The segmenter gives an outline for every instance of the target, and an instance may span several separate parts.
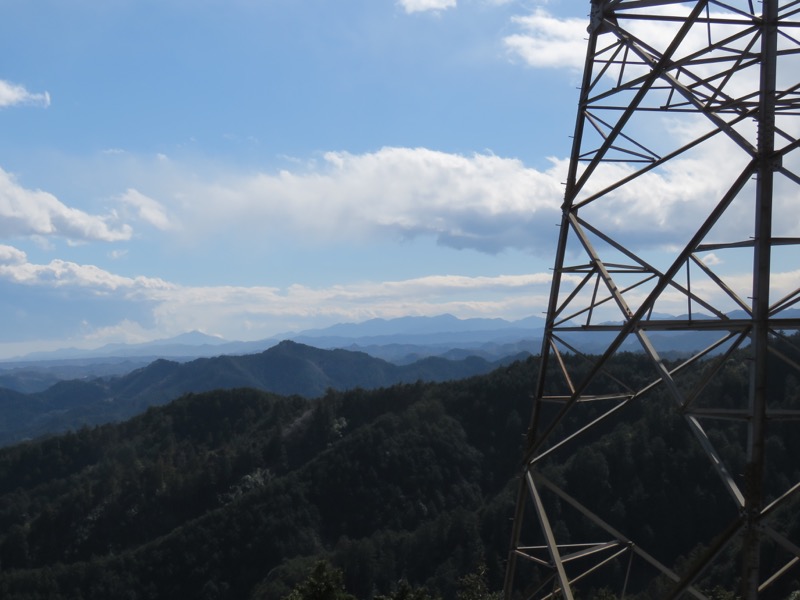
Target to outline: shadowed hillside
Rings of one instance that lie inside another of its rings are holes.
[[[483,375],[453,382],[400,384],[377,390],[329,391],[318,400],[285,397],[246,388],[189,394],[130,420],[0,450],[0,595],[5,599],[69,599],[164,598],[277,599],[288,593],[320,558],[342,569],[347,591],[364,600],[393,591],[401,580],[448,600],[455,598],[458,581],[484,563],[489,588],[501,588],[516,490],[516,480],[536,363],[533,357]],[[547,474],[579,498],[593,497],[593,504],[610,513],[631,536],[655,541],[659,558],[673,564],[692,553],[697,528],[714,527],[722,517],[713,500],[697,501],[690,492],[708,479],[710,467],[662,393],[656,390],[646,401],[633,406],[625,422],[608,428]],[[746,390],[742,357],[732,357],[709,393],[730,394]],[[800,477],[795,458],[800,455],[800,439],[775,437],[767,443],[781,450],[769,466]],[[647,513],[620,514],[614,498],[637,496],[661,518],[655,520]],[[618,376],[637,377],[643,357],[622,355],[613,367]],[[735,452],[736,431],[723,428],[712,432],[723,454]],[[584,581],[582,598],[609,597],[602,578]],[[583,525],[564,512],[553,526],[580,537]],[[800,535],[796,505],[793,513],[776,516]],[[797,381],[782,373],[788,393],[800,403]],[[708,572],[708,583],[733,580],[731,572]],[[627,598],[652,598],[649,590],[630,589]],[[782,586],[771,598],[783,600],[791,589]],[[690,519],[677,510],[691,500]]]

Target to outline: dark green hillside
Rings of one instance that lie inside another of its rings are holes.
[[[57,383],[60,379],[50,373],[38,371],[34,369],[29,369],[20,368],[0,373],[0,387],[17,391],[23,393],[34,393],[47,388]]]
[[[27,426],[37,418],[45,409],[44,403],[39,399],[8,389],[0,388],[0,439],[7,437],[13,438],[16,431]]]
[[[489,507],[489,500],[503,490],[520,452],[520,419],[508,417],[525,411],[533,361],[514,365],[487,377],[450,384],[406,384],[375,391],[328,392],[319,402],[243,389],[186,396],[119,425],[108,425],[0,450],[0,591],[0,598],[75,598],[117,598],[199,598],[212,587],[226,598],[247,598],[258,585],[270,598],[288,591],[304,573],[308,561],[323,557],[345,567],[345,580],[360,597],[391,586],[403,577],[452,597],[457,579],[491,554],[496,577],[504,540],[493,550],[482,540],[481,529],[488,516],[500,523],[507,517],[507,497],[500,509]],[[505,539],[507,534],[488,527],[489,538]],[[479,432],[483,425],[495,432],[487,436]],[[490,440],[503,441],[495,448],[485,447]]]
[[[347,591],[362,600],[392,593],[400,580],[448,600],[456,597],[459,581],[485,564],[488,587],[496,591],[502,584],[521,448],[537,361],[531,358],[478,377],[445,383],[408,383],[377,390],[329,391],[317,401],[245,389],[189,394],[120,424],[102,426],[0,450],[0,598],[11,600],[205,598],[282,599],[321,558],[341,569]],[[694,521],[679,516],[653,519],[659,507],[684,505],[709,474],[694,445],[681,431],[662,396],[657,392],[633,409],[624,423],[609,426],[597,440],[580,448],[548,473],[581,499],[593,493],[601,509],[615,515],[615,496],[641,495],[653,513],[617,515],[629,536],[658,540],[659,558],[672,562],[692,550],[693,528],[709,527],[722,517],[712,499],[693,503]],[[783,453],[774,465],[799,477],[800,440],[775,438]],[[732,359],[718,388],[708,393],[741,394],[740,362]],[[615,368],[619,377],[636,377],[641,357],[623,354]],[[583,527],[564,512],[556,526],[580,537]],[[713,433],[723,448],[737,433],[723,429]],[[786,374],[786,391],[799,398],[796,380]],[[784,515],[794,525],[793,540],[800,536],[800,520]]]

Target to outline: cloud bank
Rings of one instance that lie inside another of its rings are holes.
[[[256,227],[260,230],[291,231],[322,242],[382,238],[406,239],[420,236],[434,236],[440,244],[460,249],[464,247],[494,254],[507,248],[542,249],[535,233],[537,220],[557,218],[562,192],[558,172],[542,172],[527,168],[518,160],[483,154],[464,156],[420,148],[387,147],[371,153],[327,152],[321,163],[294,171],[249,174],[222,180],[192,183],[186,178],[187,187],[161,195],[182,198],[172,209],[188,231],[202,232],[203,237],[231,227]]]
[[[446,247],[496,254],[508,250],[520,250],[547,257],[554,242],[553,227],[560,219],[567,159],[551,159],[552,166],[545,171],[527,167],[519,160],[487,154],[459,155],[422,148],[387,147],[370,153],[327,152],[321,162],[292,170],[243,174],[203,182],[176,173],[171,189],[159,193],[160,199],[172,198],[167,207],[184,233],[200,240],[218,239],[234,230],[239,238],[281,234],[298,236],[310,244],[320,245],[429,237]],[[730,172],[708,168],[722,155],[732,154],[725,139],[634,180],[586,209],[594,224],[608,233],[626,236],[632,248],[647,249],[663,248],[692,234],[698,226],[694,216],[716,203],[741,161],[729,160]],[[602,165],[592,177],[592,188],[599,190],[633,171],[625,165],[611,163]],[[745,228],[750,219],[736,218],[724,224],[726,236],[750,235]],[[680,134],[665,127],[659,130],[662,138]],[[792,196],[775,200],[782,206],[795,201]]]

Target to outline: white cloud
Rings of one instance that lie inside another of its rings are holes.
[[[132,208],[135,212],[138,218],[161,230],[168,230],[173,228],[173,224],[170,221],[162,204],[155,200],[132,188],[130,188],[118,198],[123,204]]]
[[[65,205],[52,194],[39,190],[30,190],[20,186],[12,175],[0,168],[0,237],[29,236],[58,236],[74,241],[117,241],[130,239],[132,231],[128,224],[115,228],[109,225],[110,217],[99,217]]]
[[[457,3],[457,0],[398,0],[398,2],[403,8],[407,14],[418,12],[434,11],[438,11],[456,7]]]
[[[154,332],[143,327],[140,323],[126,319],[123,320],[113,325],[96,328],[91,328],[88,323],[83,324],[87,327],[87,332],[85,336],[85,341],[92,347],[108,343],[125,343],[130,344],[145,343],[153,340]]]
[[[118,260],[128,255],[128,250],[121,250],[117,249],[112,251],[107,254],[110,258],[114,260]]]
[[[163,229],[172,226],[183,243],[228,244],[232,238],[252,249],[278,236],[301,239],[306,247],[431,237],[443,246],[492,253],[515,249],[546,255],[554,246],[568,160],[551,159],[552,167],[544,171],[526,167],[521,161],[488,154],[458,155],[421,148],[388,147],[369,153],[327,152],[321,161],[274,173],[216,174],[201,179],[197,171],[175,162],[161,172],[162,180],[142,180],[142,184],[157,192],[162,204],[130,190],[125,196],[130,207],[141,211],[138,216]],[[695,232],[700,216],[717,202],[744,163],[727,138],[718,137],[690,153],[640,177],[581,210],[591,223],[637,250],[671,247]],[[751,220],[746,203],[737,203],[717,228],[718,238],[737,239],[753,234],[745,229]],[[631,173],[631,167],[620,163],[602,164],[593,174],[584,194],[601,190]],[[787,216],[780,223],[781,235],[796,235],[800,228],[800,215],[790,209],[797,196],[784,192],[776,196],[776,203]],[[666,118],[653,130],[662,143],[681,143],[684,133]],[[725,170],[713,168],[721,156],[728,156]]]
[[[0,80],[0,108],[18,105],[31,105],[45,107],[50,106],[50,96],[48,92],[40,93],[31,93],[23,86],[9,82],[4,80]]]
[[[422,148],[387,147],[362,154],[339,151],[325,153],[320,160],[297,164],[278,172],[234,172],[171,161],[159,169],[136,168],[139,185],[150,190],[159,202],[131,188],[119,198],[137,217],[171,234],[171,239],[188,249],[195,244],[246,247],[250,252],[268,248],[277,238],[301,240],[305,248],[430,238],[447,247],[497,253],[511,248],[547,256],[555,244],[568,160],[551,158],[551,167],[543,171],[527,167],[520,160],[488,154],[460,155]],[[717,136],[685,155],[635,179],[580,211],[590,222],[635,250],[670,248],[695,232],[699,221],[726,191],[747,160],[728,137]],[[660,113],[650,120],[637,139],[664,155],[698,134],[691,124]],[[800,230],[800,213],[791,209],[797,202],[796,189],[778,177],[775,202],[783,214],[777,235],[796,236]],[[752,220],[746,201],[734,203],[716,229],[716,241],[747,238]],[[595,171],[582,195],[601,190],[632,173],[632,166],[620,163],[604,163]],[[726,169],[716,168],[722,155],[726,157]]]
[[[0,252],[0,277],[14,283],[55,288],[69,287],[78,288],[88,288],[98,293],[120,291],[142,293],[160,289],[174,289],[176,287],[160,279],[143,277],[130,278],[114,274],[93,265],[84,265],[58,259],[44,265],[27,262],[24,253],[8,246],[2,246]],[[10,260],[2,260],[7,253]]]
[[[186,199],[181,222],[196,222],[186,229],[200,229],[203,236],[235,223],[241,236],[249,227],[257,228],[260,236],[267,229],[297,232],[315,240],[347,240],[389,235],[400,239],[430,234],[447,246],[493,252],[508,248],[541,248],[544,244],[536,232],[542,219],[550,226],[557,217],[562,194],[559,172],[541,172],[527,168],[518,160],[486,155],[463,156],[419,148],[384,148],[376,152],[359,155],[342,152],[326,153],[323,166],[303,172],[282,171],[276,174],[257,174],[223,181],[193,183],[179,194]]]
[[[5,245],[0,245],[0,265],[16,265],[25,263],[27,260],[27,256],[25,252],[11,246]]]
[[[718,144],[711,144],[693,155],[680,159],[674,159],[661,168],[642,175],[614,191],[604,195],[602,199],[584,208],[581,213],[590,222],[621,240],[626,240],[632,249],[667,247],[671,244],[679,244],[693,234],[700,223],[699,218],[704,217],[719,200],[730,184],[731,173],[737,174],[747,162],[729,151],[717,153]],[[620,163],[605,163],[595,170],[584,191],[585,195],[605,189],[634,172],[633,166]],[[746,237],[749,233],[745,228],[749,220],[735,219],[725,222],[724,236]],[[728,171],[709,169],[709,165],[714,164],[718,156],[728,156]],[[662,130],[662,136],[667,137],[669,130]]]
[[[701,259],[704,264],[711,267],[720,265],[724,262],[716,253],[711,252],[702,256]]]
[[[532,67],[547,68],[569,68],[582,71],[585,64],[589,18],[562,18],[553,15],[545,9],[538,7],[530,15],[513,17],[512,21],[520,28],[520,32],[503,38],[506,49]],[[648,46],[663,51],[674,39],[680,26],[680,21],[666,18],[662,19],[655,18],[645,19],[635,18],[637,13],[655,17],[683,17],[689,14],[691,7],[684,3],[675,2],[662,6],[646,6],[637,10],[629,8],[620,12],[623,16],[619,16],[620,26],[638,39],[645,40]],[[734,38],[741,28],[724,20],[731,17],[730,11],[719,8],[711,14],[722,21],[709,30],[705,23],[701,23],[690,30],[676,51],[675,58],[687,56],[708,47],[709,35],[715,43],[722,39]],[[742,86],[749,88],[753,85],[753,73],[745,72],[726,82],[726,90]],[[716,54],[717,59],[732,60],[731,48],[745,50],[746,38],[727,42],[725,51]],[[710,60],[707,65],[694,65],[692,70],[702,77],[719,73],[719,66]],[[647,67],[632,61],[625,65],[625,75],[627,79],[647,73]],[[619,65],[610,65],[605,75],[611,80],[616,80],[619,74]],[[780,42],[782,49],[789,47],[796,50],[796,45],[782,37]],[[600,47],[612,41],[601,36]],[[791,69],[786,71],[790,77],[794,77],[795,70]]]
[[[589,19],[563,19],[553,16],[543,9],[537,8],[531,15],[515,17],[513,21],[522,29],[522,33],[514,34],[504,38],[504,44],[511,53],[523,59],[525,63],[534,67],[583,69],[586,52],[586,27]]]

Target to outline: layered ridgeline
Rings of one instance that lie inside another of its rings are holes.
[[[65,350],[30,355],[17,360],[0,361],[0,446],[72,428],[128,418],[150,406],[173,399],[183,393],[235,387],[250,387],[278,393],[317,397],[327,389],[375,388],[404,382],[449,380],[484,373],[540,349],[543,319],[532,317],[511,322],[500,319],[458,319],[448,314],[435,317],[407,317],[387,320],[375,319],[359,324],[344,324],[292,334],[291,341],[228,342],[196,332],[141,345],[115,344],[91,351]],[[691,334],[670,331],[653,333],[651,339],[663,357],[685,356],[712,343],[715,333]],[[586,353],[604,351],[613,333],[597,334],[596,347],[580,345]],[[622,350],[641,351],[633,338],[622,345]],[[800,316],[800,310],[788,311],[792,316]]]
[[[404,365],[397,365],[364,353],[341,350],[323,350],[289,341],[284,341],[258,354],[204,358],[183,362],[159,359],[144,367],[121,376],[60,381],[40,392],[25,394],[0,387],[0,446],[78,427],[122,420],[140,413],[150,406],[167,402],[185,393],[245,387],[287,395],[297,394],[308,398],[319,397],[328,389],[344,390],[356,388],[372,389],[407,382],[452,380],[489,372],[501,365],[513,362],[514,356],[491,362],[483,358],[472,356],[457,360],[429,357]]]
[[[120,424],[106,425],[0,450],[0,596],[6,600],[154,598],[280,599],[307,575],[320,558],[342,570],[347,591],[361,600],[392,593],[402,581],[448,600],[456,597],[459,580],[485,564],[489,589],[501,588],[517,483],[516,478],[537,361],[531,357],[481,376],[452,382],[401,384],[377,390],[330,391],[316,401],[246,389],[189,394]],[[658,559],[670,564],[692,553],[697,530],[716,527],[722,517],[713,499],[694,499],[691,517],[664,508],[682,506],[711,472],[691,436],[672,412],[672,402],[657,389],[643,402],[632,404],[625,422],[604,431],[547,474],[579,498],[592,497],[593,506],[615,517],[619,496],[639,497],[652,512],[616,516],[629,536],[656,542]],[[729,358],[707,392],[722,395],[747,393],[746,358],[738,355]],[[800,439],[779,436],[768,440],[774,459],[769,466],[799,475]],[[646,371],[642,355],[622,355],[612,369],[629,380]],[[735,430],[719,429],[712,434],[723,455],[735,454]],[[554,527],[580,538],[583,525],[554,509]],[[608,597],[602,577],[582,583],[581,598]],[[800,406],[798,381],[782,374],[788,396]],[[786,516],[798,540],[800,521],[795,514]],[[627,598],[647,598],[651,590],[628,590]]]
[[[29,354],[11,359],[0,360],[0,386],[24,393],[41,392],[58,381],[123,375],[161,358],[182,362],[225,355],[234,356],[260,353],[283,340],[289,340],[322,349],[343,349],[363,352],[399,365],[407,365],[427,357],[438,357],[457,360],[476,355],[491,362],[525,352],[535,353],[540,350],[545,322],[541,317],[529,317],[514,321],[481,318],[461,319],[446,314],[432,317],[404,317],[392,319],[373,319],[359,323],[343,323],[320,329],[284,333],[274,338],[247,342],[229,341],[195,331],[182,334],[175,337],[137,344],[111,344],[91,350],[70,348]],[[651,333],[650,338],[663,357],[687,356],[715,342],[714,334],[696,332],[662,331]],[[599,334],[589,343],[581,337],[578,341],[586,353],[603,352],[611,341],[613,333]],[[665,320],[703,319],[700,314],[674,316],[659,314],[650,317]],[[637,352],[641,350],[635,338],[622,343],[622,350]],[[786,310],[786,317],[800,317],[800,310]],[[744,318],[743,314],[735,312],[729,315],[732,319]],[[571,341],[571,334],[564,334],[564,340]]]

